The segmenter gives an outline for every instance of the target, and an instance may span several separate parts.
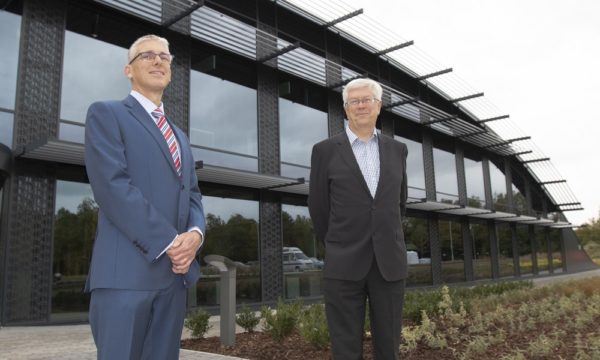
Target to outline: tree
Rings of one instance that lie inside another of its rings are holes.
[[[579,238],[580,242],[583,246],[593,243],[600,245],[600,211],[598,218],[591,218],[588,223],[582,224],[576,231],[577,237]]]

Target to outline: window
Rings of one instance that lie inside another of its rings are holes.
[[[13,117],[14,117],[12,113],[2,112],[0,110],[0,142],[10,148],[12,148],[13,138]]]
[[[538,274],[547,274],[549,269],[548,248],[548,240],[546,232],[543,228],[536,227],[535,232],[537,262]]]
[[[464,250],[461,224],[457,222],[448,220],[440,220],[439,225],[441,249],[442,261],[442,282],[447,283],[460,282],[465,281],[464,264]]]
[[[282,204],[283,257],[283,267],[284,275],[285,297],[289,299],[295,299],[299,297],[309,297],[320,296],[322,293],[322,272],[324,257],[324,248],[321,243],[317,243],[314,233],[311,220],[306,206],[302,206]]]
[[[431,256],[429,236],[428,225],[427,219],[412,217],[406,217],[403,222],[403,226],[406,244],[408,265],[408,271],[407,286],[432,285],[431,262]]]
[[[0,58],[0,85],[0,109],[14,110],[15,104],[16,87],[19,49],[21,21],[21,17],[17,15],[4,11],[0,11],[0,47],[2,50],[2,55]]]
[[[496,225],[498,246],[499,277],[514,276],[515,273],[513,259],[512,236],[512,232],[509,224],[501,223]]]
[[[531,275],[533,270],[532,250],[532,246],[530,237],[529,228],[527,225],[521,225],[517,227],[517,239],[519,251],[519,264],[520,272],[521,276],[526,275]]]
[[[483,168],[481,159],[473,160],[465,156],[464,161],[466,183],[467,199],[467,206],[477,208],[485,208],[485,195],[483,177]]]
[[[554,273],[559,273],[563,272],[563,262],[561,246],[562,238],[561,234],[562,234],[561,230],[557,229],[551,229],[549,233],[549,239],[551,243],[551,249],[552,253],[551,254],[553,270]]]
[[[395,134],[394,139],[398,140],[406,145],[408,150],[407,163],[407,169],[408,197],[412,199],[421,199],[426,198],[425,186],[424,169],[422,145],[421,143]]]
[[[458,190],[456,166],[454,153],[437,148],[433,148],[435,176],[436,194],[436,201],[445,203],[458,204]]]
[[[257,114],[257,95],[256,90],[233,82],[209,75],[199,71],[191,70],[190,127],[190,140],[193,147],[194,156],[196,160],[202,160],[207,164],[251,171],[258,171]]]
[[[478,280],[481,279],[492,279],[491,253],[490,240],[488,226],[486,223],[473,223],[469,225],[470,229],[470,233],[473,241],[473,252],[472,256],[473,260],[474,275],[474,279]]]
[[[279,102],[280,132],[281,175],[296,178],[303,177],[308,179],[309,174],[311,151],[313,145],[318,142],[328,137],[328,128],[327,113],[315,109],[280,97]]]
[[[83,292],[92,254],[92,248],[96,230],[98,208],[94,200],[90,184],[59,180],[57,183],[54,224],[53,261],[52,303],[51,307],[54,320],[67,319],[73,320],[78,317],[87,318],[87,313],[89,302],[89,294]]]
[[[506,200],[507,195],[506,178],[504,173],[494,162],[490,160],[489,162],[490,176],[491,182],[492,198],[494,206],[494,210],[501,211],[509,211],[510,209]]]
[[[205,211],[207,240],[201,253],[202,275],[197,285],[197,302],[198,306],[214,305],[218,304],[219,298],[219,272],[215,267],[205,264],[203,258],[207,255],[214,254],[224,256],[237,263],[236,295],[238,303],[251,302],[257,302],[261,300],[259,249],[258,250],[259,202],[250,199],[228,198],[218,197],[217,191],[203,189],[203,204]],[[216,196],[210,196],[213,192]]]

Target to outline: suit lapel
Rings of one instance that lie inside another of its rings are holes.
[[[387,137],[383,136],[382,134],[378,134],[379,161],[380,163],[380,172],[377,189],[375,194],[375,198],[377,198],[382,188],[382,184],[384,184],[385,178],[389,169],[388,163],[389,157],[390,144]]]
[[[340,154],[345,163],[350,167],[355,176],[357,176],[362,185],[364,190],[370,195],[370,191],[358,164],[357,160],[354,154],[349,140],[347,134],[344,132],[337,135],[336,136],[335,140],[338,146],[337,147]]]
[[[171,154],[163,135],[150,116],[140,104],[130,95],[122,101],[130,113],[151,135],[161,150],[165,158],[168,162],[172,170],[177,173]],[[180,150],[180,157],[181,155],[181,148]]]

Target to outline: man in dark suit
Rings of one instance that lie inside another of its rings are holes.
[[[332,353],[335,360],[362,359],[362,344],[366,302],[368,298],[375,359],[398,359],[405,281],[407,274],[407,258],[401,219],[405,214],[407,194],[406,167],[407,149],[405,145],[386,136],[377,134],[375,126],[381,107],[382,87],[371,79],[357,79],[348,83],[343,91],[343,100],[348,122],[345,132],[332,137],[315,145],[312,150],[310,184],[308,203],[317,239],[324,242],[326,252],[323,275],[325,304],[332,345]]]
[[[86,120],[85,151],[86,168],[95,199],[99,206],[98,225],[86,290],[91,292],[89,320],[98,352],[98,359],[178,359],[180,341],[186,309],[187,287],[195,286],[199,276],[199,265],[195,259],[203,240],[205,221],[192,153],[187,136],[166,117],[161,99],[163,92],[171,80],[171,56],[167,40],[153,35],[147,35],[136,40],[129,50],[128,63],[123,70],[133,86],[130,95],[122,101],[97,102],[90,106]]]

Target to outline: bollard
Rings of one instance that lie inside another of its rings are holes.
[[[234,262],[227,258],[219,255],[208,255],[204,257],[205,262],[214,266],[219,269],[220,273],[220,340],[222,345],[227,346],[235,346],[236,305],[236,266]]]

